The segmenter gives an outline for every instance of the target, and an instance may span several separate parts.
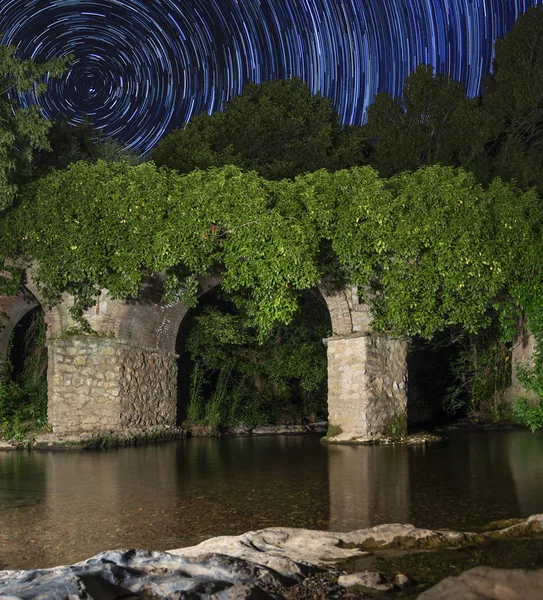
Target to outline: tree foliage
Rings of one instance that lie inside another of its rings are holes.
[[[327,310],[306,293],[301,300],[301,307],[289,325],[277,325],[263,343],[259,342],[258,335],[241,311],[222,302],[221,307],[209,307],[196,319],[187,339],[186,347],[194,364],[192,371],[188,412],[190,421],[215,426],[220,424],[256,426],[272,422],[289,423],[305,418],[324,417],[326,395],[325,386],[327,371],[326,350],[321,340],[329,334],[329,319],[323,318],[322,312]],[[313,296],[318,296],[323,305],[322,296],[317,291]]]
[[[484,102],[485,109],[494,119],[494,134],[488,145],[488,153],[489,165],[493,174],[508,180],[515,180],[518,185],[524,188],[534,186],[543,194],[543,174],[541,168],[543,161],[543,6],[531,8],[519,18],[505,38],[496,40],[493,68],[494,72],[488,79]]]
[[[87,120],[75,125],[63,120],[56,120],[52,122],[47,136],[49,147],[40,151],[35,159],[36,168],[41,175],[53,169],[65,169],[72,163],[82,160],[92,162],[103,160],[108,163],[115,162],[127,162],[134,165],[142,161],[139,156],[123,147],[120,143],[110,138],[107,138]]]
[[[335,168],[355,159],[358,146],[350,132],[343,132],[339,122],[339,117],[333,109],[330,101],[319,94],[312,95],[310,89],[301,80],[294,78],[287,80],[274,80],[257,85],[252,83],[245,86],[241,95],[225,103],[224,111],[211,114],[203,113],[192,120],[182,129],[174,132],[162,139],[152,152],[152,159],[159,165],[167,166],[183,172],[230,164],[234,164],[246,170],[254,170],[264,177],[271,180],[294,177],[299,174],[325,168]]]
[[[406,170],[414,170],[420,166],[440,163],[449,166],[462,166],[469,170],[480,170],[479,160],[489,136],[490,123],[487,114],[482,110],[479,100],[467,98],[463,85],[445,76],[434,75],[431,66],[421,64],[405,81],[402,97],[394,99],[386,93],[378,94],[368,111],[368,122],[365,127],[366,135],[374,140],[369,162],[383,175],[390,176]]]
[[[384,176],[390,176],[425,165],[440,164],[464,168],[474,173],[480,183],[489,184],[495,177],[514,182],[524,189],[534,186],[543,194],[543,181],[541,168],[543,153],[543,7],[533,7],[520,17],[505,38],[496,40],[492,74],[487,77],[482,96],[474,99],[468,98],[462,85],[443,75],[434,75],[430,66],[421,65],[406,79],[401,97],[393,98],[387,94],[378,94],[368,112],[368,122],[363,128],[366,137],[373,140],[367,161]]]
[[[46,84],[42,81],[46,77],[58,77],[64,72],[69,58],[56,59],[40,64],[32,60],[24,60],[16,56],[16,48],[12,46],[0,46],[0,212],[13,205],[19,184],[28,179],[35,152],[48,148],[47,134],[50,123],[39,115],[39,107],[20,108],[13,98],[17,92],[34,90],[38,93],[44,92]]]
[[[270,182],[232,166],[184,175],[146,163],[137,165],[98,163],[76,163],[67,170],[53,173],[36,184],[34,196],[8,215],[2,226],[2,255],[20,254],[38,260],[40,282],[51,299],[66,290],[90,303],[96,286],[109,289],[115,297],[137,296],[144,276],[165,272],[167,300],[183,297],[188,302],[194,301],[195,277],[216,269],[222,273],[225,287],[264,336],[277,323],[288,323],[296,311],[300,293],[334,277],[370,290],[376,326],[397,333],[429,337],[454,323],[474,332],[489,324],[488,309],[496,306],[508,324],[521,308],[536,314],[541,275],[541,218],[538,198],[534,191],[522,192],[498,179],[485,189],[468,172],[435,165],[385,180],[370,167],[358,167],[333,173],[322,170],[296,179]]]

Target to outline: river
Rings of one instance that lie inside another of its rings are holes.
[[[96,451],[0,452],[0,568],[36,568],[76,562],[105,549],[124,548],[168,549],[194,544],[211,536],[239,534],[252,529],[274,526],[286,526],[345,531],[387,522],[409,522],[421,527],[470,529],[494,520],[543,512],[543,433],[512,430],[475,432],[449,432],[445,441],[427,446],[324,446],[316,436],[197,438],[154,445]]]

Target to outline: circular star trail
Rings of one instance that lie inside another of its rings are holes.
[[[40,61],[71,54],[75,57],[64,79],[50,81],[48,91],[38,99],[32,93],[19,96],[22,105],[39,104],[46,118],[66,117],[75,124],[86,117],[99,129],[138,152],[147,153],[167,131],[178,128],[200,112],[219,110],[224,101],[241,92],[244,83],[296,76],[305,81],[313,91],[329,96],[345,124],[362,124],[366,110],[379,90],[399,96],[404,78],[421,63],[431,64],[437,71],[462,82],[471,96],[478,94],[483,76],[490,71],[494,39],[505,35],[519,15],[541,0],[0,0],[0,42],[17,46],[19,56]]]

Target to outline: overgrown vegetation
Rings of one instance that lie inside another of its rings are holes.
[[[0,437],[10,440],[21,441],[25,439],[28,434],[47,428],[47,383],[46,379],[47,355],[45,344],[45,328],[42,311],[34,311],[31,316],[29,324],[19,349],[21,362],[16,367],[10,359],[0,361]],[[12,342],[10,351],[14,348]]]
[[[326,308],[318,305],[318,293],[305,295],[301,303],[301,308],[289,325],[278,325],[262,344],[259,343],[257,332],[233,305],[222,304],[222,310],[218,307],[209,307],[197,318],[189,335],[186,347],[193,361],[188,412],[188,421],[215,427],[242,424],[250,428],[270,423],[295,423],[305,420],[313,421],[326,417],[326,379],[327,371],[326,350],[321,340],[329,335],[329,325],[323,312]]]
[[[472,417],[489,417],[495,420],[510,417],[510,408],[504,397],[504,392],[511,382],[510,345],[501,339],[499,325],[494,321],[490,326],[476,335],[461,332],[455,343],[457,349],[451,364],[454,380],[447,390],[444,402],[444,407],[449,415],[467,414]]]
[[[520,398],[513,404],[512,411],[513,415],[518,423],[524,425],[534,432],[538,429],[543,428],[543,405],[541,402],[531,405],[526,398]]]

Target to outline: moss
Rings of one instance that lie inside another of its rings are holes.
[[[517,518],[513,518],[509,519],[505,519],[492,522],[484,526],[479,530],[483,532],[488,531],[495,531],[504,529],[525,522],[525,519]]]
[[[89,437],[82,436],[78,439],[65,440],[50,438],[39,440],[34,444],[34,449],[38,450],[47,449],[73,449],[77,450],[84,449],[100,449],[127,446],[154,443],[171,440],[178,439],[186,435],[181,429],[166,429],[133,434],[113,433]]]
[[[499,568],[543,569],[543,540],[539,539],[528,540],[524,539],[489,543],[468,548],[433,551],[412,552],[399,556],[387,555],[386,551],[375,557],[371,570],[377,570],[392,577],[399,572],[408,576],[415,585],[401,598],[416,598],[424,590],[434,585],[446,577],[455,576],[468,569],[482,565]]]
[[[343,431],[341,427],[330,424],[329,423],[326,438],[329,438],[339,436]]]
[[[404,437],[407,433],[407,416],[405,411],[401,411],[396,413],[390,417],[385,423],[384,430],[384,434],[388,437],[393,438],[399,438]]]

